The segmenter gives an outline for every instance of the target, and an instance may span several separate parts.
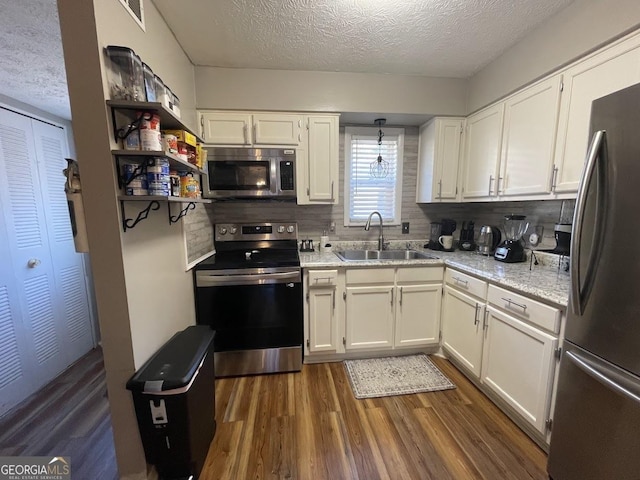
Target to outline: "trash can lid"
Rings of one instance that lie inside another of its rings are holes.
[[[211,347],[215,333],[209,326],[203,325],[189,326],[184,330],[177,333],[168,341],[136,372],[126,385],[127,390],[139,392],[154,392],[170,390],[187,386],[191,381],[203,359]]]

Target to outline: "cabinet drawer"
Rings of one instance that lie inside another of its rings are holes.
[[[453,269],[447,268],[445,272],[445,279],[446,283],[451,285],[462,291],[463,291],[480,298],[484,300],[486,296],[487,288],[487,283],[481,280]]]
[[[365,268],[361,269],[350,269],[346,271],[346,280],[347,284],[379,284],[383,283],[388,284],[393,284],[395,279],[395,272],[394,268]]]
[[[330,286],[334,286],[337,284],[338,272],[337,270],[313,270],[308,272],[308,284],[309,288],[314,288]]]
[[[397,275],[397,283],[414,282],[442,282],[443,276],[443,267],[409,267],[407,268],[398,268]]]
[[[520,318],[547,330],[555,333],[559,333],[560,321],[560,310],[507,290],[491,285],[489,285],[487,301],[491,304],[504,311],[508,312],[515,317]]]

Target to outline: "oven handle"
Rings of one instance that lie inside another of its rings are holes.
[[[232,285],[260,285],[265,284],[288,283],[292,282],[297,283],[301,282],[301,275],[298,270],[293,272],[264,273],[262,274],[242,274],[220,275],[197,275],[197,287],[202,287]]]

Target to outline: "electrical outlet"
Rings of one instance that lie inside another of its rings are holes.
[[[409,234],[410,230],[410,222],[402,222],[402,234]]]

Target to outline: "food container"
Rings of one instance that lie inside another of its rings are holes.
[[[142,62],[132,49],[120,46],[107,46],[105,50],[109,59],[108,66],[108,80],[110,95],[110,99],[114,100],[146,101],[146,96],[144,82],[144,76]]]
[[[174,197],[180,197],[181,192],[181,188],[180,177],[177,171],[172,170],[169,177],[170,179],[170,195]]]
[[[148,195],[147,184],[147,179],[145,175],[140,173],[139,165],[131,163],[132,164],[124,164],[121,166],[122,172],[122,177],[125,184],[126,184],[124,190],[126,195],[137,196]]]
[[[177,151],[176,156],[182,160],[186,162],[188,162],[189,157],[189,153],[188,146],[186,143],[182,142],[178,141],[180,142],[177,142]]]
[[[197,145],[197,140],[195,136],[187,131],[183,130],[172,129],[170,130],[165,130],[162,132],[166,135],[167,134],[171,134],[176,136],[178,141],[183,142],[194,147],[198,146]]]
[[[140,140],[141,150],[150,151],[161,151],[162,149],[161,133],[160,128],[160,117],[155,114],[144,113],[140,125]]]
[[[189,172],[180,177],[181,187],[181,197],[192,198],[200,198],[200,185],[197,179],[193,175],[193,173]]]
[[[155,76],[152,70],[146,63],[142,62],[143,73],[146,98],[147,102],[156,102],[156,89]]]
[[[157,101],[161,103],[164,107],[170,110],[172,101],[168,87],[164,83],[160,77],[156,77],[160,84],[156,83],[156,93]]]
[[[178,153],[177,137],[172,134],[162,133],[162,139],[163,149],[165,153],[169,153],[174,155]]]
[[[140,133],[138,128],[133,129],[126,137],[122,139],[123,148],[126,150],[140,150]],[[131,127],[131,125],[127,125],[126,128],[128,131]]]

